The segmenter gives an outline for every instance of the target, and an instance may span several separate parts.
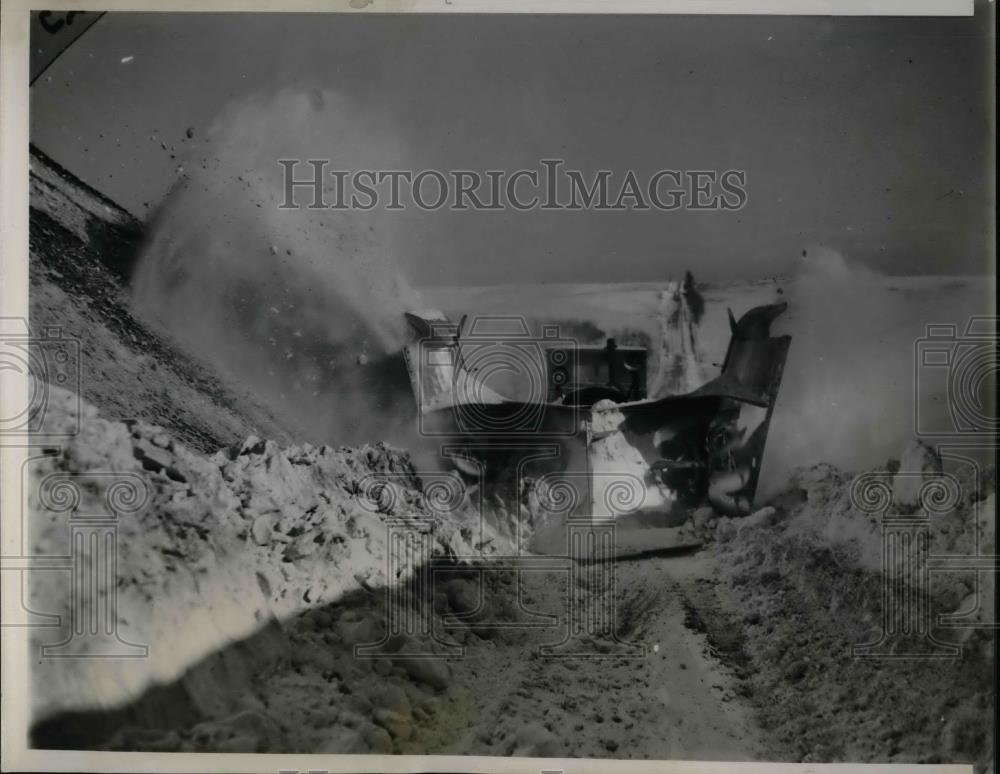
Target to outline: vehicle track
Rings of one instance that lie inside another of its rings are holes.
[[[691,556],[620,561],[618,565],[617,623],[620,641],[643,647],[645,654],[625,657],[599,651],[612,646],[596,640],[592,657],[553,657],[540,654],[542,644],[553,641],[553,630],[537,630],[488,639],[468,635],[466,657],[455,665],[451,700],[424,737],[430,753],[657,759],[705,759],[744,760],[760,757],[759,733],[740,691],[738,675],[715,656],[695,610],[714,620],[725,616],[725,602],[713,577],[711,555],[701,552]],[[566,608],[566,584],[550,574],[524,572],[525,596],[545,612]]]

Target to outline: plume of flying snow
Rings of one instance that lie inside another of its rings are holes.
[[[421,306],[418,296],[398,270],[404,244],[399,213],[311,208],[313,190],[299,187],[295,192],[298,207],[284,210],[285,192],[281,159],[330,159],[329,169],[385,169],[401,163],[406,148],[387,122],[328,91],[286,91],[248,99],[227,107],[193,145],[184,174],[156,214],[133,280],[135,308],[183,345],[262,399],[301,437],[314,442],[353,443],[388,438],[413,412],[405,368],[398,354],[405,338],[404,310]],[[298,179],[309,178],[313,169],[303,162],[294,171]],[[327,203],[336,202],[332,175],[327,180]]]

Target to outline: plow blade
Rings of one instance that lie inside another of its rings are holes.
[[[458,355],[457,338],[433,337],[430,352],[407,354],[424,436],[437,437],[460,463],[458,470],[478,487],[521,511],[531,525],[530,550],[549,555],[566,554],[571,532],[581,523],[614,524],[614,554],[621,557],[682,551],[699,545],[689,529],[682,527],[697,507],[707,505],[731,517],[751,514],[762,465],[766,440],[791,338],[770,335],[771,323],[787,308],[784,303],[752,308],[737,321],[730,312],[731,337],[720,374],[691,392],[656,399],[619,402],[605,398],[592,403],[511,400],[487,388]],[[425,358],[433,368],[417,368]]]
[[[666,526],[666,521],[651,519],[646,514],[625,514],[617,517],[613,523],[611,559],[635,559],[681,555],[697,550],[703,543],[686,526]],[[557,519],[536,530],[526,546],[531,553],[549,556],[567,556],[584,563],[590,561],[588,554],[570,546],[568,539],[570,529],[566,519]],[[586,521],[586,517],[574,517],[574,522]]]

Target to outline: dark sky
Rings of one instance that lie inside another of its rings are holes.
[[[890,274],[993,273],[993,6],[977,3],[977,18],[888,18],[634,16],[630,17],[108,13],[52,66],[32,89],[32,141],[63,165],[141,217],[160,201],[174,182],[176,162],[160,147],[161,138],[183,150],[187,126],[199,133],[227,103],[254,94],[289,89],[333,89],[368,110],[405,139],[412,168],[517,169],[554,156],[585,172],[599,167],[647,176],[659,169],[746,169],[748,202],[739,212],[430,212],[415,224],[405,264],[425,284],[456,282],[659,280],[688,266],[705,279],[748,278],[784,271],[806,245],[826,245]]]

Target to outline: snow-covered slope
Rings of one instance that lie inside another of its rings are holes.
[[[35,336],[58,335],[76,342],[80,349],[79,370],[71,373],[66,384],[113,419],[145,419],[169,427],[180,440],[201,451],[212,451],[255,433],[277,441],[288,440],[290,435],[248,389],[223,379],[210,364],[199,362],[175,346],[168,337],[141,322],[131,309],[126,283],[143,237],[143,224],[33,147],[31,151],[30,194],[30,327]]]
[[[253,437],[208,457],[188,449],[163,428],[140,422],[126,423],[104,420],[95,408],[54,387],[44,430],[55,433],[77,424],[81,431],[53,454],[34,460],[30,470],[31,546],[34,555],[55,557],[71,555],[71,519],[78,514],[113,516],[112,503],[122,504],[111,549],[118,560],[114,588],[84,585],[74,609],[68,572],[34,572],[30,585],[31,610],[60,615],[63,626],[32,630],[33,650],[70,640],[70,626],[107,612],[119,641],[84,636],[73,639],[74,658],[44,658],[32,669],[33,717],[37,722],[62,711],[118,707],[154,685],[175,680],[200,659],[256,632],[272,621],[325,605],[355,590],[403,583],[429,555],[471,557],[513,552],[511,529],[482,520],[457,479],[446,477],[431,483],[418,477],[405,452],[380,444],[358,448],[300,445],[285,448]],[[73,562],[78,571],[89,572],[104,556],[99,550],[84,550]],[[428,534],[428,556],[416,554],[406,535]],[[73,511],[67,510],[64,495],[71,488],[80,499]],[[123,488],[132,488],[136,497],[122,500]],[[110,653],[121,658],[86,658]]]

